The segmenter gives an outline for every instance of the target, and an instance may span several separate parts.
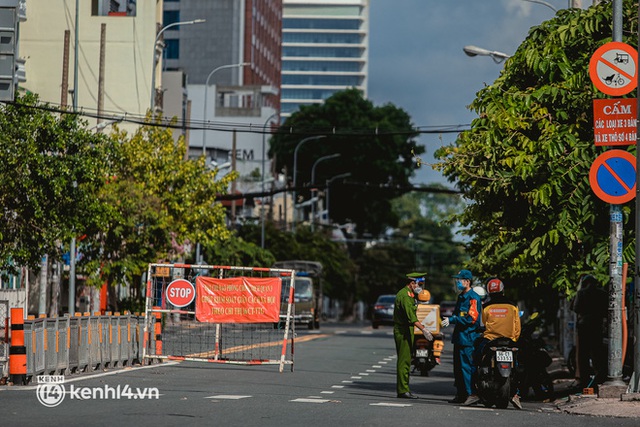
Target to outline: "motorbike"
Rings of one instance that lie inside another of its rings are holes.
[[[430,371],[436,366],[440,364],[440,359],[444,346],[444,335],[441,333],[432,333],[434,339],[431,341],[427,340],[422,334],[416,334],[414,337],[414,342],[412,360],[413,371],[418,371],[421,376],[428,376]]]
[[[513,341],[507,338],[498,338],[486,343],[480,352],[477,369],[477,392],[483,404],[487,407],[495,406],[500,409],[504,409],[508,406],[512,396],[516,393],[512,386],[515,381],[515,369],[517,362],[518,349]]]
[[[519,351],[517,372],[521,398],[527,398],[530,388],[533,392],[536,400],[552,400],[554,395],[554,389],[552,377],[547,371],[547,367],[551,366],[552,358],[548,352],[544,341],[536,332],[537,327],[541,324],[541,318],[537,313],[533,313],[526,321],[522,323],[521,334],[517,344]]]

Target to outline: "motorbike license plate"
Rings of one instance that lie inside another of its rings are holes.
[[[501,362],[513,362],[513,355],[512,351],[496,351],[496,361]]]
[[[428,357],[428,350],[426,349],[416,349],[416,357]]]

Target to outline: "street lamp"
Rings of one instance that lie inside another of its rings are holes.
[[[242,67],[247,65],[251,65],[251,63],[239,63],[235,64],[232,64],[220,66],[213,69],[209,74],[206,79],[205,86],[204,100],[203,117],[203,124],[207,119],[207,110],[208,92],[209,82],[211,77],[217,72],[221,70],[231,68]],[[202,135],[202,154],[206,156],[206,144],[205,140],[206,130],[203,126]],[[236,155],[233,152],[232,155]]]
[[[265,160],[266,154],[265,149],[266,127],[269,122],[274,118],[278,118],[278,113],[275,113],[268,117],[263,126],[262,141],[262,186],[261,190],[262,194],[261,213],[261,248],[264,249],[265,247],[265,221],[264,210],[265,176]]]
[[[539,0],[523,0],[526,1],[541,4],[551,9],[555,12],[559,11],[552,5],[545,1]]]
[[[297,180],[297,156],[299,148],[307,141],[316,140],[327,137],[323,135],[319,135],[317,136],[313,136],[305,138],[298,143],[295,148],[294,153],[293,176],[293,205],[292,226],[292,230],[295,234],[296,214],[297,210],[296,209],[296,189],[295,191]]]
[[[329,194],[329,189],[331,182],[332,182],[337,179],[346,178],[351,176],[351,173],[345,173],[333,177],[327,180],[326,181],[326,204],[327,220],[327,224],[328,224],[330,220],[329,209],[329,203],[330,199]]]
[[[478,55],[483,56],[489,56],[495,61],[493,62],[499,63],[511,57],[512,56],[502,52],[492,51],[475,46],[471,45],[468,45],[463,48],[463,50],[468,56],[473,57]]]
[[[196,20],[176,22],[168,25],[162,28],[156,35],[153,47],[153,59],[152,63],[151,86],[151,90],[150,109],[152,114],[155,106],[155,81],[157,61],[156,58],[156,47],[159,39],[163,32],[168,29],[176,26],[183,25],[190,25],[202,23],[207,21],[204,19],[196,19]]]
[[[339,157],[342,155],[339,153],[333,154],[321,157],[316,160],[312,167],[311,178],[311,186],[312,184],[311,193],[311,205],[312,209],[311,222],[311,230],[314,231],[315,214],[315,210],[314,193],[317,191],[313,187],[315,183],[315,169],[318,163],[322,161]]]

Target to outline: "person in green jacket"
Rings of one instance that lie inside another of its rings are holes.
[[[394,308],[394,327],[393,331],[397,356],[397,373],[396,378],[397,394],[397,398],[416,399],[419,397],[410,392],[409,385],[409,379],[414,339],[414,327],[420,329],[428,340],[433,341],[433,336],[417,318],[415,296],[421,292],[425,279],[426,273],[411,273],[406,276],[411,281],[397,293]]]

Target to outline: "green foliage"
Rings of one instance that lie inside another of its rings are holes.
[[[592,99],[605,97],[596,91],[588,76],[589,60],[597,48],[611,40],[611,2],[605,2],[588,10],[568,9],[560,11],[555,18],[531,29],[527,38],[505,65],[499,78],[478,93],[470,108],[478,114],[470,130],[462,133],[454,146],[444,147],[435,154],[442,160],[440,168],[445,175],[457,181],[469,203],[464,212],[456,217],[471,238],[468,248],[472,257],[469,266],[477,274],[496,274],[525,286],[551,285],[563,292],[570,292],[580,274],[586,271],[606,278],[609,261],[609,207],[593,195],[588,179],[590,165],[604,149],[594,146]],[[637,3],[624,1],[624,42],[636,46]],[[624,206],[625,222],[624,251],[626,259],[633,249],[632,221],[633,211],[630,206]]]
[[[399,225],[390,236],[390,242],[377,242],[366,249],[358,262],[360,269],[359,282],[370,289],[366,299],[372,304],[378,295],[397,292],[400,287],[406,284],[405,274],[411,271],[427,271],[427,288],[432,294],[434,300],[451,299],[451,275],[455,273],[466,259],[463,246],[454,241],[453,230],[454,225],[448,222],[453,214],[462,212],[464,205],[458,195],[412,192],[394,200],[392,204],[394,211],[400,219]]]
[[[104,186],[105,154],[105,139],[84,129],[84,125],[75,114],[55,115],[40,107],[36,96],[28,94],[23,97],[18,95],[15,103],[2,105],[0,117],[0,202],[3,216],[0,222],[0,268],[10,270],[15,265],[37,267],[43,255],[48,254],[52,260],[60,260],[71,238],[90,228],[100,227],[105,218],[105,207],[93,196]]]
[[[111,160],[109,178],[104,190],[96,196],[110,208],[108,225],[96,230],[82,247],[87,256],[83,266],[89,275],[89,283],[98,284],[105,280],[111,283],[125,282],[137,283],[137,279],[146,269],[148,263],[161,261],[172,262],[183,260],[190,253],[196,241],[207,247],[228,240],[231,235],[225,224],[225,214],[223,206],[216,202],[216,195],[225,193],[231,179],[235,179],[235,174],[230,174],[218,180],[215,172],[207,168],[202,157],[196,161],[185,160],[186,146],[181,138],[176,145],[169,129],[150,125],[139,128],[131,138],[123,132],[115,132],[110,136],[115,146]]]
[[[414,140],[416,136],[410,117],[405,111],[390,104],[375,108],[357,89],[349,89],[335,94],[322,104],[306,106],[288,118],[270,142],[270,155],[275,158],[277,171],[284,171],[292,184],[293,176],[294,152],[301,140],[311,135],[325,135],[323,139],[307,141],[298,149],[296,187],[306,187],[305,191],[298,191],[302,199],[308,199],[312,168],[316,160],[323,156],[338,153],[342,156],[318,164],[316,169],[315,184],[323,184],[333,177],[345,173],[352,173],[348,179],[334,181],[330,189],[330,216],[333,221],[339,223],[354,222],[359,236],[368,233],[377,235],[389,225],[395,225],[397,221],[390,208],[390,200],[403,193],[397,187],[409,186],[409,179],[418,166],[413,160],[412,152],[418,155],[424,152],[424,147],[416,145]]]
[[[348,301],[362,296],[362,290],[357,288],[355,279],[356,267],[343,246],[331,240],[331,236],[322,230],[312,232],[309,227],[302,226],[297,228],[296,234],[281,231],[268,221],[265,225],[265,245],[274,258],[269,264],[260,264],[260,266],[269,267],[276,261],[293,260],[307,260],[320,262],[323,266],[324,282],[324,293],[327,297]],[[246,224],[238,230],[238,235],[246,241],[261,242],[261,225]]]

